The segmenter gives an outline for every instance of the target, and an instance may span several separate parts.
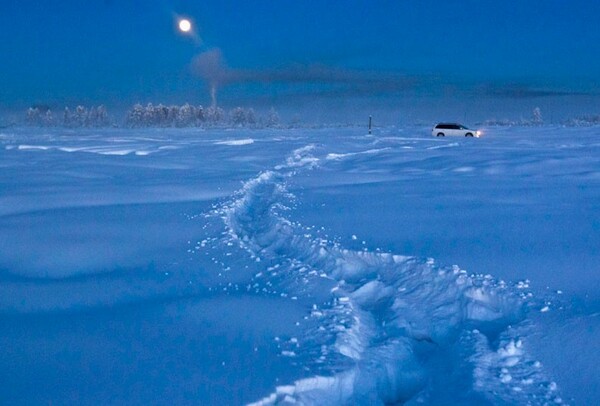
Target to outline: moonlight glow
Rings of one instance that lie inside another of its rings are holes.
[[[184,33],[187,33],[191,31],[192,26],[190,20],[186,19],[180,19],[178,23],[179,30]]]

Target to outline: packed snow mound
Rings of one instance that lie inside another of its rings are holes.
[[[415,403],[442,404],[450,402],[502,404],[532,404],[561,403],[555,384],[546,377],[540,365],[526,353],[525,337],[529,295],[519,286],[511,286],[488,275],[470,275],[458,267],[438,267],[434,261],[377,252],[347,250],[337,243],[313,236],[308,230],[285,216],[293,197],[287,191],[286,185],[298,171],[307,170],[332,160],[331,154],[322,159],[315,157],[316,146],[309,145],[292,152],[286,162],[247,181],[234,198],[216,209],[226,224],[226,244],[240,246],[256,262],[265,264],[265,270],[257,275],[263,283],[294,298],[301,295],[315,297],[315,302],[309,318],[316,322],[301,339],[294,338],[281,355],[301,358],[314,375],[279,387],[254,405],[293,404],[388,404]]]

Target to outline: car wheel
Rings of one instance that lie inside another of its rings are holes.
[[[465,136],[468,137],[473,137],[473,134],[471,133],[466,133]]]
[[[437,134],[437,137],[444,137],[445,135],[445,134],[440,132],[440,133]]]

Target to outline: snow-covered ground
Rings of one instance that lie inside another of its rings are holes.
[[[600,282],[600,128],[542,127],[486,128],[481,139],[430,137],[428,127],[378,128],[372,136],[357,128],[297,130],[85,130],[5,129],[0,132],[0,404],[284,404],[298,401],[304,404],[597,404],[600,393]]]

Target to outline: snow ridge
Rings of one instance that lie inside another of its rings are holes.
[[[293,151],[285,163],[248,181],[233,199],[218,210],[226,225],[229,243],[236,243],[249,252],[254,260],[277,265],[271,280],[292,296],[327,291],[322,304],[313,306],[310,317],[315,323],[295,349],[285,353],[304,357],[317,374],[289,385],[277,387],[272,394],[258,401],[254,405],[291,404],[360,404],[441,403],[534,404],[561,403],[555,384],[546,378],[540,365],[527,356],[525,343],[528,296],[515,287],[497,281],[489,275],[469,275],[457,266],[447,268],[439,267],[432,261],[383,253],[346,250],[338,244],[308,235],[303,228],[286,218],[284,202],[290,198],[285,186],[297,171],[317,168],[324,161],[313,157],[314,145]]]

